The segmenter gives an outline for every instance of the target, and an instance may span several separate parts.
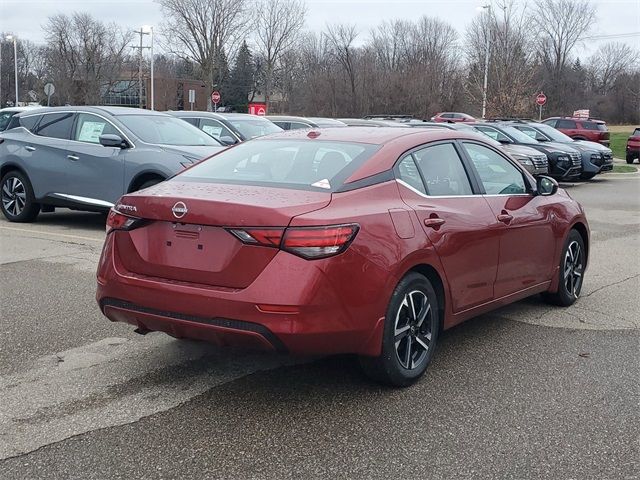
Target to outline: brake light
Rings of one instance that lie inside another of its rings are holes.
[[[227,230],[245,244],[278,248],[306,259],[317,259],[329,257],[343,252],[353,240],[359,229],[359,225],[355,224],[312,227],[266,228],[231,228]]]
[[[241,241],[246,244],[273,247],[278,248],[280,245],[284,229],[282,228],[249,228],[247,229],[228,229],[228,231],[238,238]]]
[[[284,250],[307,259],[315,259],[324,258],[339,254],[345,250],[353,240],[358,231],[359,227],[357,224],[348,224],[344,225],[340,225],[316,227],[296,227],[286,229],[281,247]]]
[[[130,230],[134,228],[141,223],[142,219],[123,214],[111,208],[107,217],[106,226],[106,232],[107,234],[115,230]]]

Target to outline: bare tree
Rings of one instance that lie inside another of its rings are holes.
[[[594,23],[596,18],[596,7],[594,3],[588,0],[538,0],[534,13],[531,17],[532,21],[538,32],[538,36],[541,58],[555,78],[559,78],[562,71],[567,65],[571,51]]]
[[[216,84],[221,83],[226,71],[226,54],[233,53],[247,32],[247,21],[249,0],[155,0],[161,6],[166,22],[162,25],[167,50],[182,57],[193,61],[200,67],[204,81],[211,91]]]
[[[470,68],[468,77],[467,90],[473,100],[479,104],[483,90],[485,57],[488,37],[490,48],[489,77],[487,97],[489,115],[508,116],[527,115],[532,105],[531,98],[535,89],[534,76],[536,70],[534,41],[528,24],[529,18],[524,9],[520,9],[514,0],[501,0],[494,3],[492,8],[472,22],[466,31],[466,50]]]
[[[100,102],[102,92],[119,79],[122,74],[127,57],[127,50],[131,34],[114,24],[105,24],[86,13],[75,13],[71,16],[59,14],[50,17],[46,26],[47,47],[45,52],[47,69],[51,78],[56,84],[58,98],[63,102],[79,104],[94,104]]]
[[[350,90],[350,100],[351,109],[349,114],[354,115],[357,111],[356,73],[356,52],[353,45],[358,35],[358,33],[355,25],[339,24],[337,25],[328,25],[326,36],[330,48],[332,52],[344,71],[348,79]]]
[[[265,98],[268,108],[270,100],[275,70],[280,59],[295,43],[298,36],[304,25],[306,13],[306,7],[302,0],[264,0],[258,7],[256,14],[256,24],[255,39],[259,54],[264,58]]]
[[[616,42],[611,42],[603,45],[596,51],[589,61],[590,71],[595,88],[599,93],[604,94],[608,92],[619,75],[628,70],[633,64],[638,54],[627,44]]]

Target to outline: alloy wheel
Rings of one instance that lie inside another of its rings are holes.
[[[567,248],[564,261],[564,283],[567,293],[577,299],[580,292],[583,276],[584,267],[583,264],[583,255],[582,250],[578,242],[574,240],[575,241],[570,242]]]
[[[26,205],[27,199],[26,189],[21,180],[16,177],[8,177],[2,186],[2,191],[1,195],[3,208],[8,213],[13,216],[17,216],[21,214]]]
[[[396,315],[394,333],[394,341],[397,358],[401,365],[406,369],[411,370],[417,367],[424,361],[431,346],[432,334],[432,318],[433,314],[429,300],[426,294],[419,290],[413,290],[405,295]]]

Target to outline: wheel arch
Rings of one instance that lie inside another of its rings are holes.
[[[133,177],[128,186],[126,193],[130,193],[138,190],[141,185],[150,180],[160,179],[158,180],[162,181],[167,179],[166,175],[156,170],[146,170],[141,172],[140,172]]]
[[[4,177],[5,175],[11,171],[17,170],[18,171],[24,175],[31,181],[29,176],[24,168],[19,165],[15,163],[11,162],[12,163],[7,163],[3,165],[0,168],[0,178]]]
[[[572,230],[576,230],[580,235],[583,241],[585,249],[585,254],[586,260],[588,263],[590,250],[589,239],[589,235],[588,230],[586,226],[583,222],[579,221],[574,223],[569,231]]]
[[[446,313],[447,297],[445,291],[445,284],[438,270],[431,265],[426,263],[421,263],[413,266],[410,270],[405,273],[405,275],[412,272],[418,273],[426,277],[431,283],[438,297],[439,323],[440,321],[439,329],[441,332],[444,328],[444,321]]]

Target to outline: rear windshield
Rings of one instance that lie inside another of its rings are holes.
[[[378,149],[379,145],[342,142],[295,140],[264,140],[240,144],[196,165],[175,178],[179,181],[187,181],[257,185],[302,189],[332,191],[341,186],[344,181]]]
[[[163,115],[122,115],[117,118],[141,140],[146,143],[153,144],[160,144],[176,146],[221,146],[220,142],[192,125],[177,118]]]
[[[231,118],[227,117],[227,119],[246,139],[250,139],[282,131],[282,129],[269,120],[258,117],[254,118],[249,117],[245,118]]]

